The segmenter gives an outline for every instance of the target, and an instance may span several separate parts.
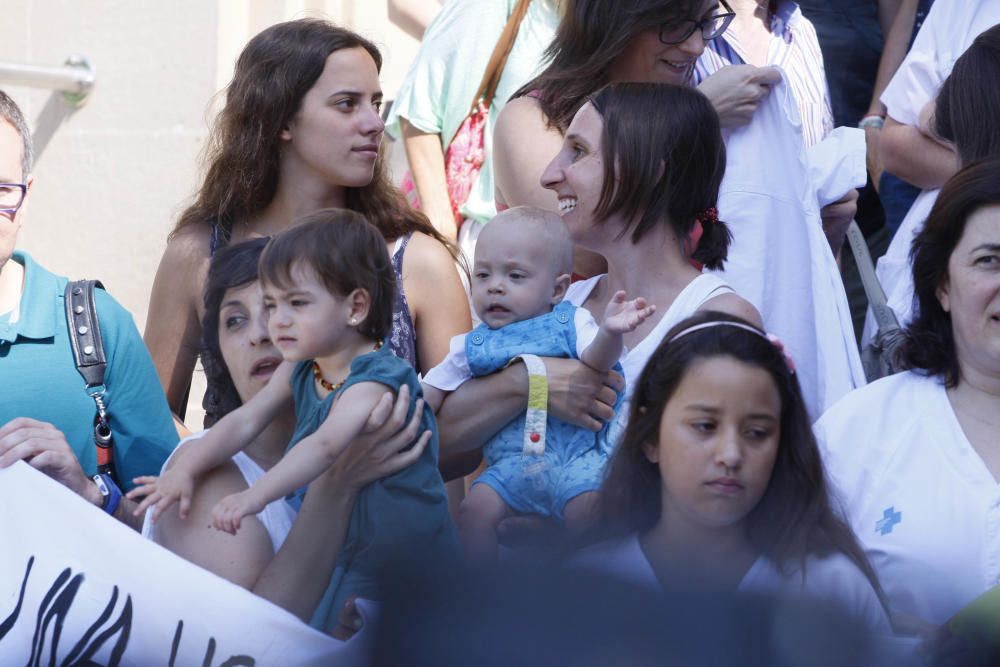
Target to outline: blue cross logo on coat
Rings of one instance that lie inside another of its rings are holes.
[[[884,536],[892,532],[894,527],[901,522],[901,512],[897,512],[894,510],[894,506],[891,506],[883,511],[883,518],[877,521],[875,528],[877,532]]]

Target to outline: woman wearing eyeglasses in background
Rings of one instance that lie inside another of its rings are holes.
[[[555,195],[541,187],[540,178],[546,165],[558,151],[571,120],[591,95],[610,82],[640,82],[688,84],[695,64],[708,42],[723,34],[735,16],[724,0],[579,0],[568,7],[548,54],[552,60],[543,73],[519,92],[502,111],[495,128],[493,153],[497,208],[530,205],[558,211]],[[747,66],[727,68],[706,79],[698,88],[712,103],[724,128],[748,124],[757,106],[781,76],[776,69]],[[577,251],[576,272],[587,277],[604,271],[604,261],[594,254]]]
[[[721,187],[722,217],[732,224],[733,239],[731,261],[722,277],[757,308],[769,330],[777,332],[801,359],[801,380],[812,414],[817,415],[834,400],[862,380],[861,366],[850,337],[838,268],[832,258],[813,250],[813,243],[823,244],[816,218],[820,207],[805,199],[793,206],[788,196],[771,194],[788,189],[793,182],[803,189],[811,185],[802,160],[800,136],[791,92],[766,104],[767,117],[758,112],[774,86],[786,79],[778,68],[734,63],[707,76],[696,88],[711,102],[723,127],[733,130],[725,135],[729,157],[726,181],[740,185]],[[695,69],[708,44],[728,34],[740,14],[723,0],[580,0],[569,7],[549,51],[549,67],[503,109],[495,132],[493,158],[498,207],[529,204],[558,211],[558,206],[537,180],[546,159],[551,157],[575,112],[604,84],[623,82],[660,82],[692,86]],[[604,272],[604,259],[578,250],[574,269],[579,277],[592,277]],[[794,280],[780,274],[793,264],[768,261],[774,253],[797,260]],[[815,326],[814,304],[823,304],[831,326]],[[733,192],[749,194],[750,206],[729,208]],[[773,211],[797,219],[779,228],[767,218]],[[859,175],[835,169],[842,182]],[[760,169],[760,158],[768,155],[770,169]],[[844,216],[856,207],[852,195]],[[823,192],[824,196],[842,197],[843,192]],[[833,147],[829,152],[838,156],[845,151]],[[843,183],[846,190],[857,181]],[[766,271],[747,267],[767,267]]]

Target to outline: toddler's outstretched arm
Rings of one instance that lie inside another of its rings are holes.
[[[655,305],[648,305],[645,299],[641,297],[628,301],[625,291],[618,291],[611,298],[605,310],[604,317],[596,337],[581,355],[581,360],[596,371],[609,371],[620,358],[623,348],[623,334],[634,330],[651,315],[655,312]]]
[[[189,512],[195,479],[222,464],[253,441],[267,425],[284,410],[291,408],[292,396],[290,382],[294,364],[286,361],[280,364],[266,385],[245,404],[222,418],[201,439],[187,443],[173,458],[168,469],[158,478],[154,476],[137,477],[134,481],[138,486],[126,495],[131,499],[144,498],[134,511],[134,515],[139,516],[149,507],[156,506],[151,519],[154,523],[164,511],[176,502],[180,501],[180,518],[186,518]]]
[[[242,518],[260,511],[269,503],[286,496],[307,485],[327,470],[335,461],[341,452],[362,432],[372,410],[387,390],[387,386],[372,382],[359,382],[345,390],[336,400],[325,420],[314,433],[304,438],[288,451],[284,457],[247,490],[222,499],[213,510],[213,527],[234,534],[239,527]]]

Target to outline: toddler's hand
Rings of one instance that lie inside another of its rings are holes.
[[[179,516],[183,519],[187,518],[193,494],[194,480],[189,474],[176,470],[168,470],[158,477],[154,476],[135,477],[133,481],[137,486],[125,496],[131,500],[144,498],[133,512],[133,516],[140,516],[150,507],[155,507],[150,521],[155,523],[165,510],[179,500]]]
[[[648,305],[645,299],[641,297],[628,301],[625,291],[618,291],[613,296],[606,307],[602,326],[606,327],[611,333],[622,334],[633,331],[644,321],[655,312],[655,305]]]
[[[212,510],[212,525],[216,529],[235,535],[241,525],[242,518],[259,513],[263,509],[263,505],[255,499],[248,488],[248,490],[227,496],[220,500]]]

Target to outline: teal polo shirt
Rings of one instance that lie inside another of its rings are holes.
[[[69,340],[64,307],[64,291],[68,280],[46,270],[25,253],[17,250],[11,259],[24,267],[24,282],[17,319],[12,323],[10,313],[0,315],[0,426],[17,417],[28,417],[52,424],[63,433],[88,476],[96,473],[96,454],[93,433],[95,403],[85,392],[85,383],[76,368]],[[170,411],[150,357],[130,314],[104,290],[97,289],[95,299],[108,362],[105,401],[114,440],[114,457],[120,483],[127,489],[133,488],[132,478],[141,475],[157,475],[178,440]]]

